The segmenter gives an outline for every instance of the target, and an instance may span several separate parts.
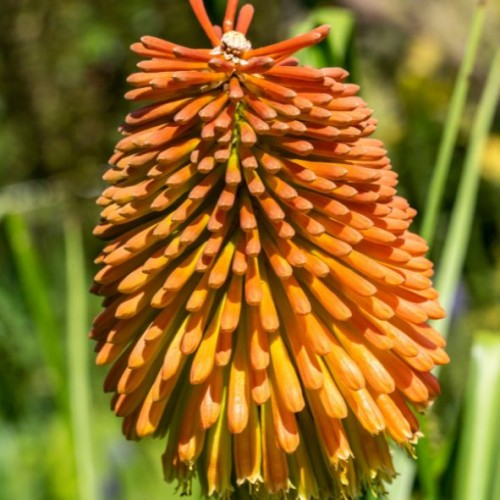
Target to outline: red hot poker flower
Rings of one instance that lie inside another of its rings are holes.
[[[411,450],[420,433],[413,409],[424,410],[440,391],[431,369],[448,362],[443,339],[426,321],[444,316],[431,282],[432,263],[424,257],[427,243],[408,229],[416,212],[396,192],[397,179],[381,142],[370,137],[377,126],[371,111],[357,94],[358,86],[344,82],[347,72],[338,68],[316,69],[299,65],[292,53],[325,39],[330,28],[321,26],[304,35],[261,48],[253,48],[246,36],[254,7],[244,4],[235,22],[238,0],[229,0],[222,28],[211,25],[201,0],[189,0],[196,15],[214,48],[192,49],[146,35],[131,49],[144,58],[127,81],[135,87],[125,97],[150,103],[128,115],[104,179],[110,184],[97,201],[103,208],[95,234],[109,241],[96,261],[102,266],[95,278],[94,291],[104,297],[104,311],[95,319],[91,337],[95,340],[98,364],[112,364],[104,389],[114,393],[113,409],[123,420],[123,430],[128,439],[167,435],[163,463],[166,480],[181,479],[186,489],[195,470],[202,476],[208,495],[228,496],[238,486],[265,493],[291,492],[300,498],[353,498],[367,488],[377,491],[394,476],[387,440]]]

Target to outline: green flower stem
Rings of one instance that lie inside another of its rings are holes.
[[[67,302],[67,343],[69,396],[71,421],[79,497],[82,500],[92,500],[97,498],[96,478],[93,464],[90,416],[90,379],[88,365],[88,341],[86,333],[87,315],[87,291],[82,237],[79,222],[69,215],[64,222],[64,228],[66,255]]]
[[[422,225],[421,234],[427,241],[431,247],[435,234],[444,192],[452,158],[467,97],[470,81],[470,76],[473,70],[486,16],[486,0],[479,0],[473,19],[470,33],[467,43],[465,53],[454,88],[436,163],[426,203],[426,207]]]

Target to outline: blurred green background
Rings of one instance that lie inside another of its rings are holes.
[[[121,437],[120,423],[109,410],[108,397],[100,390],[105,370],[95,369],[86,332],[100,304],[87,293],[95,270],[91,262],[102,244],[90,235],[99,213],[93,202],[103,186],[100,179],[118,136],[117,129],[131,105],[121,97],[126,90],[125,79],[137,60],[127,47],[145,33],[190,46],[208,46],[186,0],[2,0],[0,7],[0,355],[0,499],[170,499],[173,489],[162,482],[160,467],[161,442],[128,443]],[[466,80],[470,85],[465,107],[456,120],[458,135],[436,224],[432,255],[440,271],[450,254],[459,268],[448,281],[451,323],[448,336],[453,363],[441,372],[444,394],[423,426],[429,439],[423,446],[418,471],[398,455],[403,472],[388,498],[439,498],[500,499],[500,397],[498,389],[500,380],[500,116],[494,96],[489,103],[492,124],[479,137],[472,177],[463,179],[480,100],[500,34],[500,3],[489,1],[474,68]],[[400,192],[424,215],[448,110],[477,4],[476,0],[367,1],[253,0],[257,13],[248,37],[256,47],[325,21],[333,23],[330,42],[302,56],[312,63],[347,66],[379,122],[378,137],[384,140],[400,178]],[[462,215],[472,221],[471,232],[458,219],[459,237],[449,232],[459,186],[470,190]],[[213,21],[222,19],[225,0],[206,1]],[[455,244],[463,248],[464,260],[453,253]],[[414,229],[421,227],[422,217],[418,215]]]

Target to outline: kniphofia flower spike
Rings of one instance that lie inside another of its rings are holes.
[[[323,40],[330,29],[323,25],[304,35],[261,48],[253,48],[246,36],[254,8],[244,4],[236,18],[238,0],[229,0],[222,28],[211,25],[201,0],[189,0],[213,48],[192,49],[146,35],[131,49],[144,58],[128,81],[135,87],[125,97],[150,103],[129,114],[104,179],[110,184],[97,201],[103,208],[95,234],[109,241],[96,261],[102,266],[95,278],[94,292],[104,297],[104,311],[95,319],[91,336],[95,340],[98,364],[112,364],[104,388],[114,394],[112,405],[129,439],[166,435],[163,463],[166,480],[179,479],[186,490],[194,473],[199,473],[208,495],[229,496],[237,488],[247,488],[259,495],[285,493],[293,498],[353,498],[367,488],[378,491],[395,476],[388,444],[390,440],[411,451],[420,433],[413,410],[425,410],[440,391],[431,369],[448,362],[443,339],[426,321],[444,316],[431,282],[432,263],[424,257],[427,243],[408,229],[416,212],[396,192],[397,179],[381,142],[370,137],[377,125],[354,84],[344,82],[348,73],[340,68],[316,69],[299,65],[293,53]]]

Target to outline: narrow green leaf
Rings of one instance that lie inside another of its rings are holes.
[[[500,48],[495,54],[474,122],[455,204],[453,209],[439,270],[436,281],[436,287],[440,293],[440,299],[443,306],[448,313],[446,318],[438,322],[437,327],[446,338],[451,318],[451,312],[467,251],[473,222],[480,176],[481,159],[484,148],[492,123],[500,94]]]
[[[448,313],[447,317],[435,324],[436,327],[446,338],[450,324],[452,307],[462,272],[470,237],[475,209],[480,176],[480,161],[485,142],[491,126],[495,110],[500,94],[500,49],[495,55],[473,125],[470,141],[460,182],[456,200],[452,213],[449,230],[446,236],[446,241],[436,282],[436,287],[440,294],[440,299],[443,306]],[[437,481],[440,471],[449,460],[452,448],[449,442],[436,458],[432,454],[426,437],[418,443],[417,453],[420,458],[418,471],[420,480],[423,486],[427,500],[439,499],[439,494]],[[428,434],[423,421],[423,428],[424,435]],[[439,366],[434,373],[439,374]],[[451,434],[447,439],[452,439]]]
[[[88,351],[89,344],[86,333],[87,315],[87,288],[82,238],[80,225],[75,217],[67,216],[64,222],[64,229],[66,256],[67,310],[67,346],[69,395],[72,430],[79,495],[81,500],[97,498],[96,480],[92,452],[92,440],[90,410],[90,383]]]
[[[491,487],[491,498],[495,499],[500,498],[500,454],[496,453],[495,459],[495,463],[493,464],[492,471],[493,477]],[[493,446],[495,450],[500,450],[500,432],[498,432]]]
[[[9,243],[29,312],[39,336],[41,350],[46,362],[46,367],[55,385],[54,389],[62,407],[65,407],[64,374],[64,362],[60,332],[61,332],[51,301],[49,290],[46,283],[41,260],[38,254],[28,226],[23,215],[11,213],[5,216],[6,235]]]
[[[497,454],[496,444],[500,435],[500,430],[498,423],[500,416],[500,392],[496,389],[500,383],[500,334],[482,332],[476,336],[472,350],[472,356],[469,376],[465,399],[464,414],[455,480],[454,499],[459,500],[487,500],[497,497],[491,496],[491,484],[495,477],[496,465],[495,461]]]
[[[419,479],[422,484],[422,488],[425,494],[425,500],[439,500],[439,489],[433,453],[432,453],[429,441],[429,431],[427,417],[420,417],[419,419],[421,432],[422,432],[423,436],[417,445],[417,470]]]
[[[394,467],[398,474],[394,482],[387,487],[388,493],[387,499],[410,500],[412,496],[413,485],[416,472],[416,466],[415,461],[408,457],[405,451],[398,447],[393,454]]]
[[[351,11],[347,9],[327,7],[316,9],[313,13],[313,17],[317,24],[327,24],[331,26],[331,31],[326,40],[326,45],[331,56],[331,60],[328,64],[342,67],[350,70],[348,60],[350,52],[352,48],[355,25],[355,20]]]
[[[355,20],[351,10],[340,8],[325,7],[312,10],[307,18],[293,27],[290,34],[295,35],[307,32],[320,25],[327,24],[331,26],[331,30],[326,40],[320,44],[301,50],[296,54],[302,64],[318,67],[340,66],[350,70],[352,65],[349,60],[353,41],[353,36],[355,24]]]
[[[443,196],[462,117],[466,102],[470,81],[470,76],[475,64],[479,44],[483,30],[486,13],[486,0],[479,0],[474,14],[469,37],[467,42],[464,56],[454,88],[436,163],[429,191],[422,226],[421,234],[431,247],[434,238]]]

